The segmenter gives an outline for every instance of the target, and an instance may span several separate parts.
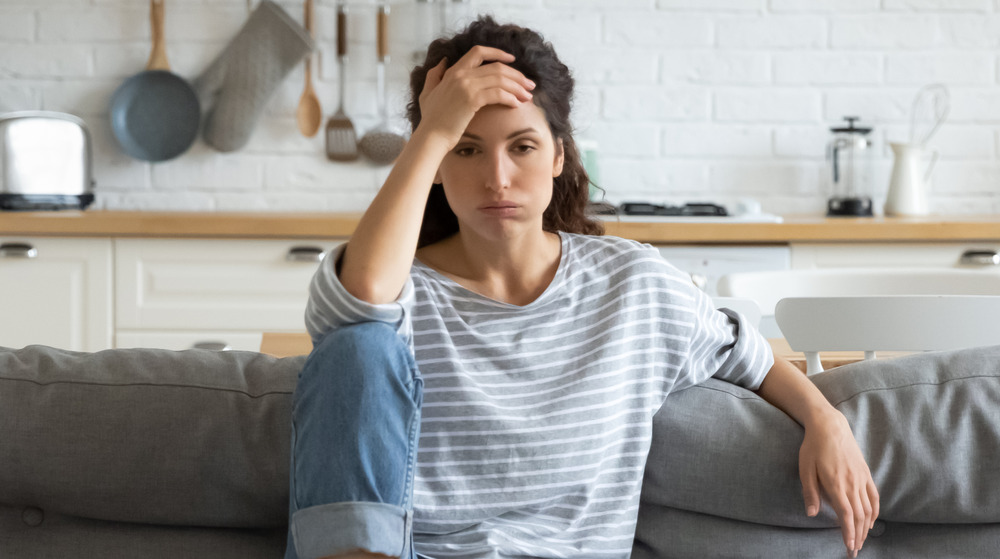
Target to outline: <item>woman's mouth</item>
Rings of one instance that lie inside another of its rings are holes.
[[[512,202],[497,202],[493,203],[490,203],[480,207],[480,211],[489,215],[502,216],[511,215],[517,211],[518,205]]]

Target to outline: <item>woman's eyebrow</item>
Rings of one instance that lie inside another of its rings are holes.
[[[531,127],[529,127],[524,129],[513,132],[507,136],[508,140],[524,134],[531,133],[536,133],[537,135],[537,130]],[[465,132],[462,136],[470,139],[478,141],[482,141],[482,138],[477,135],[471,133]]]

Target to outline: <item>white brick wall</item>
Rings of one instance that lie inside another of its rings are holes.
[[[829,127],[854,114],[875,128],[874,195],[884,197],[892,161],[887,142],[907,140],[912,96],[925,83],[942,82],[950,87],[952,107],[949,119],[932,143],[940,153],[932,184],[936,209],[957,212],[1000,211],[1000,0],[472,0],[471,6],[438,1],[454,24],[479,10],[541,30],[575,71],[579,86],[575,117],[579,135],[599,144],[602,184],[612,202],[639,199],[668,202],[713,200],[729,204],[747,196],[760,200],[766,212],[821,212],[826,197],[824,153]],[[92,131],[100,208],[156,210],[345,211],[364,210],[389,170],[363,161],[340,165],[326,161],[321,137],[305,138],[298,134],[293,115],[303,86],[303,67],[296,68],[272,99],[249,144],[238,153],[220,154],[200,141],[175,161],[153,164],[132,160],[119,151],[107,115],[110,95],[125,78],[143,69],[149,54],[148,0],[0,0],[0,111],[42,109],[71,112],[85,118]],[[168,54],[174,71],[192,80],[213,60],[246,19],[246,0],[166,0]],[[351,0],[347,109],[361,134],[377,123],[374,95],[374,0]],[[390,111],[398,120],[405,101],[408,66],[430,32],[419,21],[416,0],[393,0]],[[315,0],[318,48],[313,75],[326,114],[332,113],[337,103],[335,0]],[[297,19],[301,19],[302,1],[279,1]]]

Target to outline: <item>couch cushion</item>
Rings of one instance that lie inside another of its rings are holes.
[[[19,350],[0,348],[0,482],[0,503],[35,506],[47,511],[104,520],[197,526],[246,527],[281,527],[287,523],[287,485],[291,395],[304,357],[280,359],[252,352],[174,351],[146,349],[121,349],[90,353],[73,352],[42,346],[30,346]]]
[[[0,505],[0,557],[16,559],[50,559],[71,557],[75,559],[110,559],[127,558],[150,559],[203,558],[210,559],[276,559],[284,556],[287,533],[286,527],[245,529],[155,525],[126,522],[113,522],[61,515],[37,509]]]
[[[1000,523],[1000,413],[1000,346],[860,362],[810,377],[831,402],[847,417],[871,468],[880,494],[882,520],[918,523]],[[664,506],[744,521],[791,527],[836,527],[833,510],[825,505],[818,518],[805,517],[797,461],[802,429],[794,421],[747,390],[716,380],[671,395],[655,418],[654,436],[642,495],[645,506]]]

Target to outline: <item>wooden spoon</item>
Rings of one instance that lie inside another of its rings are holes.
[[[312,84],[311,69],[311,56],[307,55],[305,59],[305,88],[300,98],[296,114],[298,128],[303,135],[309,137],[315,136],[321,127],[323,116],[319,100]],[[306,30],[313,36],[313,0],[306,0],[304,22]]]

